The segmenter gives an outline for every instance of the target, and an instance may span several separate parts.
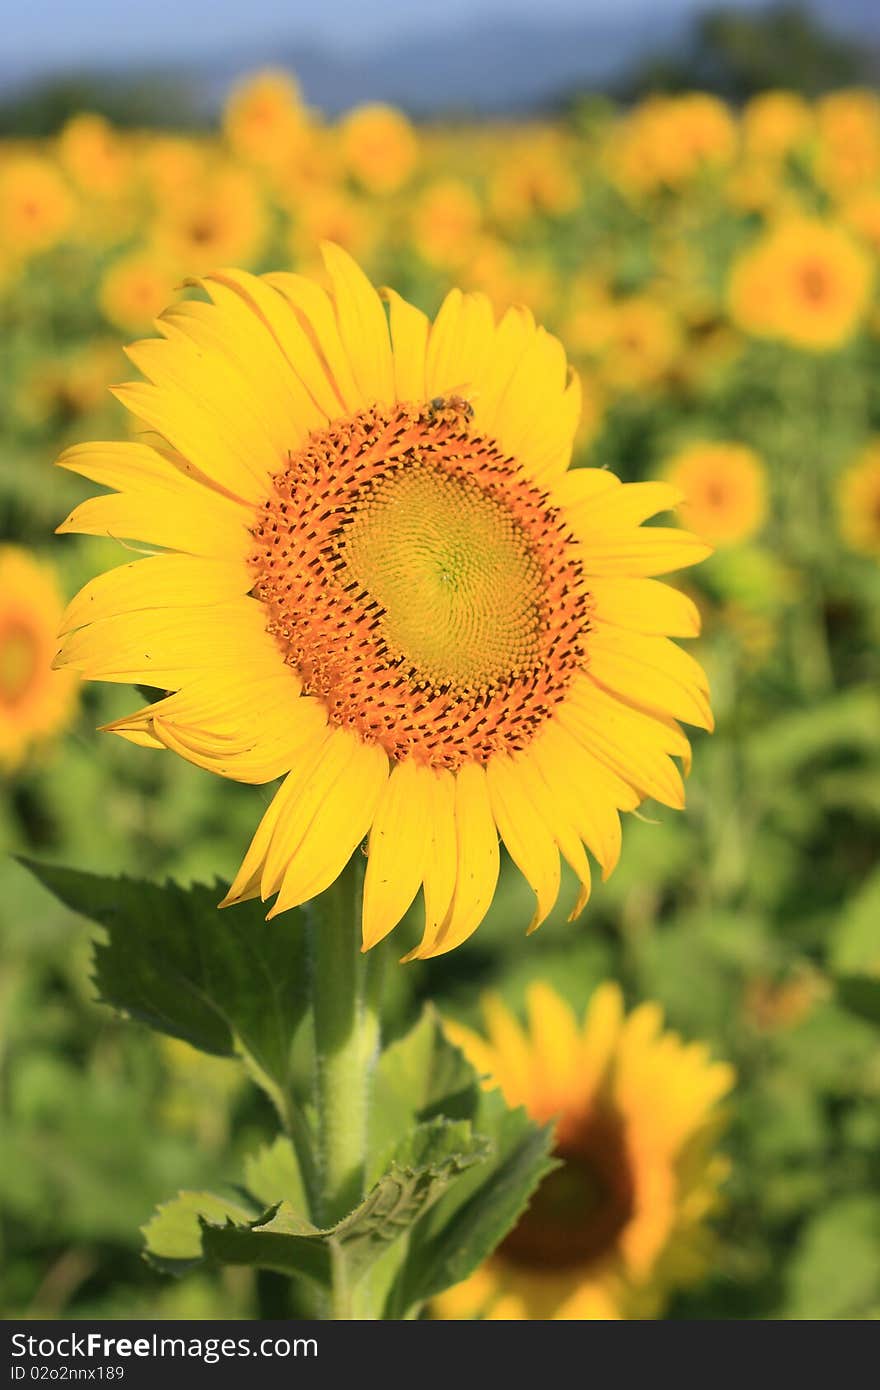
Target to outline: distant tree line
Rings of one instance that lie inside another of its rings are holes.
[[[880,43],[863,45],[830,32],[819,20],[798,5],[784,4],[754,13],[727,6],[711,9],[696,18],[690,43],[674,54],[660,53],[643,60],[617,86],[616,96],[632,100],[650,91],[674,92],[695,88],[712,92],[736,104],[763,90],[784,88],[811,98],[841,86],[875,82],[880,72]]]

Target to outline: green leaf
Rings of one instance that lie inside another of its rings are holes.
[[[462,1177],[411,1230],[405,1258],[390,1287],[385,1316],[398,1319],[423,1301],[464,1278],[482,1262],[513,1227],[539,1182],[555,1166],[548,1156],[552,1143],[552,1129],[538,1129],[521,1110],[509,1111],[498,1091],[484,1091],[479,1076],[460,1050],[446,1038],[436,1012],[428,1008],[410,1033],[387,1049],[377,1065],[372,1122],[373,1161],[378,1163],[389,1138],[440,1112],[471,1124],[475,1132],[487,1137],[491,1150],[485,1162]]]
[[[790,1266],[786,1301],[781,1315],[788,1319],[829,1320],[874,1318],[880,1304],[880,1263],[876,1257],[880,1239],[880,1202],[872,1195],[854,1194],[839,1198],[810,1219],[800,1238]]]
[[[874,689],[856,688],[838,694],[808,708],[781,715],[750,734],[746,747],[747,758],[756,775],[764,782],[781,785],[814,759],[828,760],[829,756],[842,750],[851,749],[873,753],[880,735],[880,699]]]
[[[880,977],[852,975],[838,977],[836,982],[840,1002],[846,1009],[862,1018],[874,1023],[880,1024]]]
[[[332,1268],[342,1260],[348,1282],[353,1284],[440,1199],[455,1180],[487,1158],[490,1146],[484,1138],[473,1135],[469,1124],[438,1119],[418,1127],[403,1140],[389,1168],[353,1212],[332,1228],[321,1230],[299,1216],[290,1200],[282,1200],[262,1211],[204,1193],[184,1193],[161,1209],[145,1229],[149,1259],[167,1271],[182,1272],[202,1260],[212,1263],[260,1267],[306,1278],[322,1286],[329,1286]],[[291,1174],[290,1155],[275,1145],[263,1151],[249,1168],[249,1178],[263,1184]]]
[[[203,1259],[201,1221],[248,1223],[259,1214],[252,1206],[208,1192],[180,1192],[177,1197],[159,1206],[154,1215],[142,1228],[149,1262],[165,1272],[181,1274],[201,1263]]]
[[[429,1005],[411,1031],[383,1051],[378,1061],[374,1079],[370,1123],[370,1178],[384,1171],[401,1138],[411,1127],[439,1115],[453,1120],[472,1119],[479,1107],[479,1083],[477,1075],[460,1050],[447,1041],[436,1013]]]
[[[221,886],[195,885],[186,889],[172,882],[161,885],[124,878],[116,879],[24,860],[27,867],[67,907],[106,928],[107,940],[94,946],[95,980],[102,1000],[162,1033],[182,1039],[209,1054],[244,1057],[255,1076],[283,1109],[291,1084],[291,1043],[307,1007],[307,976],[302,915],[292,911],[268,925],[259,901],[218,911]]]
[[[263,1146],[254,1154],[245,1158],[245,1185],[248,1193],[258,1200],[263,1210],[284,1200],[295,1210],[308,1210],[308,1202],[304,1184],[293,1146],[285,1136],[278,1136],[271,1144]]]
[[[832,970],[842,975],[880,972],[880,932],[877,925],[880,920],[880,868],[865,881],[844,908],[835,929],[831,952]]]
[[[509,1111],[497,1090],[483,1095],[477,1119],[480,1129],[492,1138],[492,1154],[489,1161],[463,1179],[416,1228],[411,1236],[406,1260],[389,1294],[386,1317],[397,1318],[471,1274],[492,1252],[514,1226],[543,1178],[558,1165],[550,1156],[553,1144],[553,1126],[538,1129],[522,1110]]]

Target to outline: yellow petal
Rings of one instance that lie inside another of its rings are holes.
[[[117,614],[155,608],[173,608],[218,602],[244,595],[252,587],[252,574],[240,562],[168,554],[135,561],[99,575],[87,583],[69,604],[59,628],[59,636],[93,621]]]
[[[432,786],[434,774],[430,768],[409,759],[393,768],[385,787],[370,831],[363,903],[363,946],[365,951],[382,939],[400,922],[421,887],[431,826]]]
[[[676,809],[684,806],[684,790],[680,773],[668,754],[680,749],[683,737],[680,733],[623,703],[585,677],[575,684],[567,701],[556,710],[558,719],[588,750],[611,770],[639,791],[641,797],[650,796]]]
[[[191,479],[155,449],[137,443],[98,443],[72,446],[59,457],[58,465],[119,492],[89,499],[78,506],[56,530],[60,533],[91,534],[121,540],[135,540],[196,555],[245,560],[254,546],[248,527],[253,521],[252,510]]]
[[[622,577],[590,579],[589,589],[595,604],[595,621],[649,634],[683,637],[696,637],[700,630],[700,616],[697,607],[688,596],[664,583],[649,578],[630,578]]]
[[[389,305],[390,328],[393,347],[393,359],[396,399],[402,402],[420,402],[427,398],[425,368],[428,336],[430,324],[427,316],[391,289],[384,289],[383,294]]]
[[[582,545],[583,562],[586,576],[625,576],[636,577],[662,574],[696,564],[712,553],[712,547],[692,533],[674,528],[652,526],[592,535]]]
[[[481,294],[465,294],[454,288],[446,297],[430,330],[426,364],[426,393],[428,397],[458,394],[469,400],[479,397],[479,384],[492,350],[495,334],[494,318],[488,298]]]
[[[343,408],[343,403],[329,367],[312,336],[307,332],[295,307],[295,301],[285,295],[269,276],[257,277],[243,271],[226,270],[213,274],[209,279],[227,285],[241,295],[266,325],[303,393],[302,405],[299,404],[299,393],[293,385],[289,388],[296,395],[298,416],[301,409],[303,426],[309,429],[323,429],[329,420],[337,418]],[[324,295],[324,308],[329,309]]]
[[[300,792],[294,815],[276,829],[276,835],[284,838],[287,861],[275,904],[267,916],[271,918],[318,895],[335,881],[368,831],[388,775],[388,757],[377,744],[365,744],[358,736],[336,729],[329,743],[347,742],[346,756],[337,764],[332,748],[328,748],[313,776]]]
[[[592,499],[591,503],[578,509],[576,518],[579,535],[588,543],[593,534],[601,535],[607,531],[619,532],[640,524],[661,511],[674,509],[681,502],[683,495],[680,489],[664,482],[650,481],[620,485],[619,489],[608,490]]]
[[[544,921],[556,902],[560,885],[560,871],[559,856],[554,839],[527,796],[516,766],[509,757],[503,755],[492,758],[487,766],[487,780],[492,811],[500,833],[511,857],[535,893],[537,900],[536,910],[527,930],[532,931]]]
[[[471,935],[483,919],[491,903],[497,882],[500,865],[498,837],[490,803],[485,772],[475,764],[465,764],[455,776],[455,807],[457,864],[455,890],[451,905],[442,926],[432,941],[412,954],[421,958],[442,954],[454,948]]]
[[[355,261],[340,247],[330,242],[323,242],[321,248],[325,264],[332,281],[340,337],[362,395],[367,402],[393,403],[395,397],[394,372],[386,313],[377,292]]]
[[[706,677],[695,660],[666,638],[618,632],[610,627],[597,630],[590,634],[589,673],[595,681],[633,703],[709,730],[715,727],[708,699]]]
[[[331,298],[319,285],[306,277],[285,272],[264,275],[263,280],[284,297],[294,311],[297,321],[311,344],[325,364],[325,369],[341,407],[332,418],[356,412],[369,404],[355,378],[351,362],[345,349]]]
[[[451,907],[456,883],[457,855],[455,813],[455,780],[451,772],[439,770],[432,776],[429,837],[425,858],[423,881],[425,916],[424,934],[418,947],[405,960],[428,953]]]

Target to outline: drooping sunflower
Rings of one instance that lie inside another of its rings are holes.
[[[0,548],[0,769],[6,774],[18,768],[33,747],[59,731],[68,721],[74,706],[76,681],[69,673],[52,670],[52,658],[57,644],[56,634],[63,607],[59,588],[53,571],[24,548],[3,544]]]
[[[181,301],[157,321],[163,338],[135,344],[129,355],[148,380],[117,388],[117,396],[157,437],[156,442],[78,444],[61,456],[61,465],[113,490],[79,505],[59,529],[146,542],[161,551],[93,579],[69,606],[58,661],[92,679],[150,684],[171,693],[108,728],[139,745],[171,750],[226,777],[259,784],[284,776],[226,900],[276,897],[271,915],[306,901],[333,882],[364,837],[370,836],[362,917],[365,948],[393,929],[424,885],[425,931],[416,956],[447,952],[474,931],[491,903],[499,869],[499,834],[537,896],[532,928],[545,919],[559,893],[561,852],[581,880],[576,913],[590,894],[588,847],[608,875],[621,848],[619,813],[649,796],[680,808],[684,789],[673,758],[690,756],[678,719],[711,727],[706,681],[699,665],[666,635],[695,635],[699,619],[689,599],[649,577],[693,563],[709,553],[705,543],[675,528],[639,526],[680,497],[666,482],[624,485],[604,469],[568,470],[579,409],[578,380],[568,372],[563,347],[520,308],[495,321],[486,296],[451,291],[434,322],[389,290],[389,310],[348,255],[329,244],[324,251],[332,292],[296,275],[218,271],[203,282],[211,302]]]
[[[560,1166],[545,1178],[519,1222],[484,1266],[435,1302],[434,1313],[445,1318],[540,1319],[612,1319],[658,1317],[673,1290],[696,1282],[705,1272],[713,1241],[706,1221],[716,1207],[728,1164],[714,1149],[724,1119],[717,1105],[733,1085],[734,1073],[726,1063],[711,1061],[707,1047],[664,1030],[661,1009],[649,1001],[625,1015],[620,988],[608,982],[594,992],[582,1024],[550,986],[539,981],[529,989],[527,1030],[496,997],[484,1001],[487,1037],[452,1023],[446,1029],[491,1086],[499,1086],[510,1106],[522,1105],[539,1124],[557,1118],[555,1155]]]

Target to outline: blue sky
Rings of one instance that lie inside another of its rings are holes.
[[[317,38],[341,48],[361,48],[396,32],[427,33],[486,18],[574,18],[607,12],[608,0],[410,0],[230,0],[148,0],[133,4],[118,0],[21,0],[4,18],[2,65],[32,72],[93,62],[190,60],[201,52],[223,54],[238,45]],[[681,14],[701,8],[701,0],[650,0],[651,8]],[[614,0],[615,13],[643,11],[649,0]]]

